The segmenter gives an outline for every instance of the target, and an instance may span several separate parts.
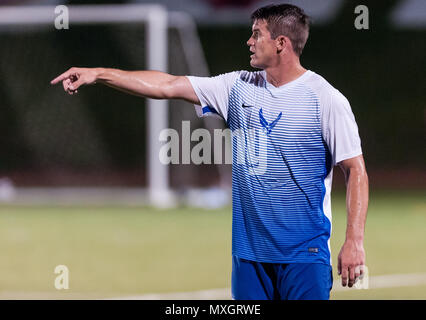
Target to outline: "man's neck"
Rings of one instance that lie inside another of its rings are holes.
[[[301,66],[299,60],[295,61],[290,61],[281,63],[276,66],[265,69],[267,77],[267,81],[276,87],[279,87],[294,80],[298,78],[307,71],[306,69]]]

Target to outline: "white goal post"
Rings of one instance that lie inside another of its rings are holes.
[[[69,27],[76,25],[84,25],[108,23],[108,24],[119,23],[146,22],[147,69],[168,72],[168,27],[172,25],[182,33],[183,29],[196,28],[192,18],[185,14],[177,12],[169,13],[163,6],[155,4],[150,5],[144,4],[136,5],[67,5],[69,16]],[[147,151],[148,200],[151,205],[162,207],[172,206],[175,201],[173,193],[170,188],[169,175],[169,167],[160,163],[158,154],[162,143],[158,139],[161,130],[168,127],[168,100],[147,99],[148,122]],[[56,15],[54,6],[6,6],[0,8],[0,30],[6,30],[21,26],[31,26],[35,25],[54,28]],[[209,75],[205,62],[200,60],[201,45],[195,31],[188,33],[192,40],[192,51],[187,46],[185,55],[193,62],[198,63],[204,76]],[[58,73],[64,71],[58,69]]]

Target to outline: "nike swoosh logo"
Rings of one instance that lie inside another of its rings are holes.
[[[242,108],[250,108],[254,106],[248,105],[247,105],[243,103],[242,106]]]

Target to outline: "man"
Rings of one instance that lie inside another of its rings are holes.
[[[251,66],[263,70],[254,72],[243,71],[233,72],[210,78],[175,76],[155,71],[127,71],[99,68],[72,68],[53,80],[52,85],[62,81],[65,91],[73,95],[81,86],[98,82],[132,94],[158,99],[183,99],[196,105],[198,116],[214,114],[223,118],[233,132],[233,146],[233,245],[232,296],[236,299],[328,299],[332,284],[332,274],[329,244],[331,229],[330,197],[333,165],[339,165],[345,174],[347,187],[347,224],[346,239],[338,258],[338,272],[342,277],[342,285],[352,287],[361,274],[365,259],[363,244],[364,228],[368,203],[368,182],[356,123],[347,99],[319,75],[302,67],[299,59],[308,37],[309,21],[304,11],[294,5],[282,4],[260,8],[252,14],[252,34],[247,43],[252,53],[250,60]]]

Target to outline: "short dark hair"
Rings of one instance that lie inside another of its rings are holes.
[[[289,38],[292,44],[294,52],[299,56],[300,56],[308,38],[309,32],[309,26],[310,20],[309,18],[302,9],[296,6],[288,4],[281,4],[277,5],[269,5],[258,9],[252,13],[251,18],[253,22],[256,20],[265,20],[267,23],[267,27],[271,35],[272,39],[276,39],[278,36],[283,35]]]

